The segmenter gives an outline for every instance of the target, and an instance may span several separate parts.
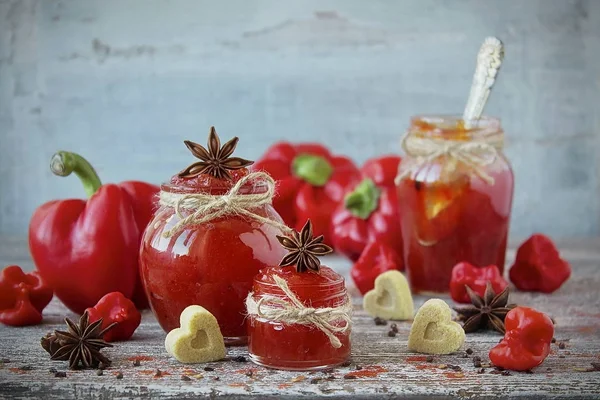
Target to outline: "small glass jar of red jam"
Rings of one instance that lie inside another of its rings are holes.
[[[324,332],[312,325],[283,323],[252,315],[248,316],[248,348],[250,359],[257,364],[272,368],[288,370],[316,370],[330,368],[344,363],[349,358],[351,350],[350,329],[335,335],[341,343],[340,348],[335,348],[328,337]],[[284,278],[289,288],[306,307],[319,308],[343,306],[349,301],[344,279],[341,275],[326,266],[321,266],[319,272],[297,272],[294,266],[264,268],[255,278],[252,293],[253,299],[256,303],[264,296],[286,297],[280,287],[276,285],[273,276]],[[337,326],[342,326],[346,323],[342,319],[332,323]]]
[[[497,265],[502,273],[504,269],[505,257],[514,186],[513,174],[510,164],[502,152],[503,132],[499,119],[484,117],[467,129],[461,117],[445,116],[422,116],[413,118],[405,140],[411,136],[425,141],[427,145],[417,154],[412,154],[405,145],[406,156],[402,159],[396,184],[400,209],[404,259],[407,275],[413,292],[448,292],[452,268],[462,260],[477,266]]]
[[[227,345],[245,344],[247,339],[245,320],[245,300],[252,287],[253,280],[260,269],[277,264],[285,253],[275,236],[282,233],[277,227],[245,216],[228,214],[200,224],[186,225],[170,237],[166,237],[162,234],[173,228],[177,222],[191,214],[191,210],[183,208],[178,216],[173,206],[161,205],[156,211],[143,236],[140,252],[140,270],[143,284],[152,310],[162,328],[167,332],[178,327],[181,312],[190,305],[201,305],[216,317]],[[245,167],[228,172],[230,179],[213,176],[210,171],[192,176],[175,175],[170,182],[161,185],[161,196],[167,194],[182,195],[207,194],[215,196],[225,195],[238,181],[250,173]],[[265,193],[267,187],[265,181],[248,181],[241,187],[237,195],[241,196]],[[270,203],[249,209],[254,214],[282,223],[281,219]]]

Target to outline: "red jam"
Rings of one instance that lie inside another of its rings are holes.
[[[503,272],[513,193],[513,173],[507,159],[499,151],[496,161],[482,168],[495,181],[489,184],[473,173],[471,167],[447,156],[442,156],[421,165],[409,156],[404,158],[400,170],[410,169],[410,173],[398,183],[397,190],[400,206],[404,259],[409,281],[413,292],[448,292],[452,269],[457,263],[465,261],[477,266],[496,265]],[[493,119],[483,120],[483,128],[472,130],[465,129],[461,119],[446,118],[435,121],[413,120],[412,134],[456,141],[470,141],[491,133],[501,133],[498,121]]]
[[[335,334],[343,346],[335,348],[326,334],[313,325],[285,324],[256,316],[251,314],[248,319],[249,354],[252,361],[260,365],[273,368],[291,370],[314,370],[332,367],[343,363],[350,357],[350,329],[342,333]],[[297,272],[294,266],[266,268],[254,279],[253,296],[257,302],[264,294],[285,298],[284,292],[275,284],[273,276],[277,275],[285,280],[291,290],[305,306],[317,308],[330,307],[338,307],[348,301],[344,278],[328,267],[322,265],[319,272]],[[344,326],[344,321],[334,322],[335,326]]]
[[[180,314],[188,305],[201,305],[215,316],[227,344],[242,344],[246,342],[245,311],[245,299],[252,287],[253,279],[260,269],[278,264],[287,252],[279,245],[275,236],[281,234],[278,228],[241,216],[229,215],[212,220],[200,225],[187,226],[170,238],[164,238],[162,234],[180,220],[172,206],[161,206],[148,226],[143,237],[140,253],[141,275],[152,310],[162,328],[167,332],[178,327]],[[204,174],[187,179],[174,176],[170,183],[162,185],[161,190],[172,193],[201,193],[217,195],[226,194],[239,179],[248,174],[246,169],[230,171],[233,178],[232,182],[220,179]],[[259,215],[280,222],[281,218],[269,203],[250,210]],[[262,182],[254,182],[242,186],[240,195],[263,193],[266,188]],[[183,217],[189,214],[182,210]]]

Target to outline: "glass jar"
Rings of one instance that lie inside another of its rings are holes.
[[[350,326],[346,331],[334,333],[341,344],[340,348],[335,348],[326,334],[315,326],[308,324],[287,324],[261,317],[255,314],[249,313],[248,320],[248,347],[250,359],[256,364],[272,368],[288,370],[316,370],[329,368],[342,364],[349,358],[351,350],[350,335]],[[274,281],[274,276],[281,277],[304,306],[316,308],[331,307],[340,307],[349,302],[344,279],[341,275],[326,266],[321,266],[319,272],[297,272],[293,266],[266,268],[254,280],[252,297],[256,303],[264,296],[286,297],[282,290]],[[330,322],[335,326],[343,327],[346,323],[343,319]]]
[[[140,265],[142,281],[152,310],[162,328],[167,332],[178,327],[180,314],[188,305],[201,305],[216,317],[227,345],[245,344],[247,340],[245,321],[245,299],[252,287],[253,279],[260,269],[278,264],[287,252],[278,243],[276,236],[281,234],[279,228],[240,215],[228,215],[214,219],[200,225],[186,226],[168,239],[162,236],[164,232],[171,229],[180,219],[172,206],[160,206],[145,231],[140,250]],[[224,195],[237,181],[249,172],[245,169],[230,172],[233,177],[231,182],[203,174],[193,179],[173,178],[170,183],[161,185],[161,190],[167,193]],[[251,181],[240,188],[239,195],[259,194],[266,191],[266,184],[261,181]],[[269,203],[249,210],[258,215],[282,223],[281,218]],[[186,217],[191,212],[182,209],[182,216]]]
[[[514,187],[513,173],[510,164],[502,152],[504,134],[499,119],[484,117],[472,128],[466,129],[461,117],[449,116],[420,116],[413,118],[403,144],[406,154],[401,163],[396,183],[400,210],[405,268],[413,292],[448,292],[452,269],[458,262],[465,261],[480,267],[495,264],[503,273]],[[414,138],[420,141],[415,149]],[[413,138],[412,145],[406,145]]]

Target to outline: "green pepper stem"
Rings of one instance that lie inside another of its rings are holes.
[[[380,190],[372,180],[366,177],[361,183],[356,186],[354,190],[346,195],[344,199],[345,208],[351,212],[354,215],[362,219],[366,219],[377,209],[379,204]]]
[[[59,151],[52,156],[50,164],[51,171],[56,175],[65,177],[70,175],[71,173],[75,173],[82,183],[87,196],[89,198],[99,189],[102,184],[96,172],[90,163],[81,156],[73,152]]]
[[[333,168],[329,162],[324,157],[310,154],[300,154],[293,159],[292,170],[295,175],[314,186],[324,186],[328,181],[333,172]]]

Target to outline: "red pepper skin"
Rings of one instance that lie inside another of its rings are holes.
[[[114,184],[107,184],[100,187],[87,201],[78,199],[56,200],[45,203],[36,210],[31,219],[29,229],[29,244],[34,262],[42,278],[53,288],[56,295],[69,309],[81,315],[87,307],[92,306],[107,293],[118,291],[129,297],[133,295],[138,276],[138,255],[140,235],[129,196],[122,188]]]
[[[404,270],[402,259],[395,250],[383,243],[377,242],[369,242],[360,257],[352,267],[350,273],[351,277],[359,291],[363,295],[373,289],[375,280],[380,274],[390,270]]]
[[[336,250],[353,261],[358,259],[368,242],[374,241],[383,242],[402,255],[402,241],[398,199],[394,181],[401,159],[396,156],[384,156],[378,158],[374,158],[367,161],[360,170],[362,179],[371,179],[376,186],[376,189],[379,193],[376,208],[365,217],[358,216],[346,201],[341,202],[332,216],[333,245]],[[346,200],[356,190],[363,181],[357,179],[346,193]]]
[[[0,322],[6,325],[13,326],[23,326],[39,324],[42,320],[42,311],[46,307],[53,297],[53,290],[47,286],[36,272],[25,274],[19,266],[13,265],[3,269],[0,275]]]
[[[504,279],[497,266],[491,265],[484,267],[478,267],[466,262],[461,262],[453,267],[450,284],[450,293],[453,300],[458,303],[471,303],[470,299],[466,291],[465,286],[469,286],[474,291],[478,294],[483,297],[488,280],[491,283],[495,293],[500,293],[508,286],[508,282]]]
[[[495,366],[517,371],[524,371],[529,370],[541,364],[550,352],[550,346],[554,333],[554,327],[551,319],[545,314],[531,308],[518,306],[507,313],[505,320],[506,333],[504,339],[489,352],[489,358]]]
[[[551,239],[544,235],[540,234],[534,234],[518,248],[515,261],[509,272],[510,281],[520,290],[527,291],[537,291],[545,293],[551,293],[560,288],[565,281],[571,276],[571,269],[570,264],[561,258],[557,249]]]
[[[351,160],[345,157],[332,155],[327,148],[319,144],[311,143],[292,144],[288,142],[278,142],[269,148],[265,153],[251,168],[255,171],[264,171],[270,174],[277,182],[277,191],[272,205],[288,226],[300,230],[308,218],[312,221],[314,236],[325,235],[325,243],[332,244],[331,215],[342,198],[347,187],[359,173],[357,168]],[[295,161],[301,156],[315,156],[323,161],[332,172],[321,184],[311,183],[309,179],[298,174],[295,170]]]
[[[141,315],[136,306],[132,301],[119,292],[113,292],[107,294],[101,298],[95,306],[87,309],[90,323],[94,322],[102,318],[103,321],[100,329],[104,329],[116,321],[117,325],[106,333],[103,338],[106,342],[124,341],[130,339],[133,334],[141,322]]]

